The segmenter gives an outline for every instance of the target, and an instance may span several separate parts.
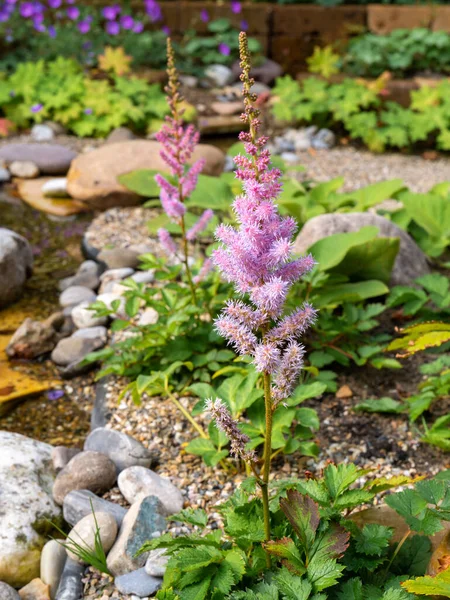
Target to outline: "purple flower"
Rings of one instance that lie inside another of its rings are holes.
[[[231,11],[235,14],[239,14],[241,11],[241,4],[239,0],[232,0],[231,5]]]
[[[145,0],[145,6],[148,17],[149,16],[151,21],[154,22],[158,21],[162,19],[162,14],[161,9],[159,5],[156,0]]]
[[[53,25],[49,25],[51,26],[48,26],[47,31],[49,35],[51,38],[55,38],[56,36],[56,30],[54,26]]]
[[[212,218],[214,213],[211,209],[206,209],[200,218],[194,226],[189,229],[186,235],[186,239],[193,242],[197,238],[198,234],[205,230],[209,222]],[[203,160],[201,167],[202,169],[205,163]],[[193,189],[197,186],[195,184]],[[195,183],[197,182],[197,177]]]
[[[163,248],[169,256],[177,254],[177,247],[170,233],[164,228],[160,228],[157,233],[158,233],[159,242]]]
[[[161,30],[166,36],[169,36],[171,32],[169,27],[165,25],[165,26],[162,27]]]
[[[63,390],[51,390],[47,392],[47,398],[52,401],[57,400],[63,397],[65,393]]]
[[[215,422],[218,429],[224,432],[230,441],[230,454],[236,458],[240,458],[248,462],[257,462],[257,457],[254,450],[246,450],[246,444],[251,440],[248,436],[240,431],[237,423],[232,417],[227,407],[222,400],[217,398],[214,402],[212,399],[206,400],[205,407],[210,413]]]
[[[34,8],[32,3],[30,2],[25,2],[20,5],[19,12],[22,17],[27,18],[31,17],[34,13]]]
[[[115,35],[119,34],[120,30],[120,26],[118,22],[114,21],[108,21],[105,26],[105,28],[106,32],[110,35]]]
[[[120,20],[120,23],[123,29],[128,30],[134,29],[133,28],[134,24],[134,20],[131,16],[127,15],[123,15]]]
[[[144,29],[144,25],[142,22],[136,21],[133,27],[133,32],[138,34],[142,32]]]
[[[77,20],[80,14],[80,12],[78,8],[74,6],[69,6],[66,11],[67,17],[72,20]]]
[[[88,41],[83,42],[82,46],[83,50],[89,50],[92,46],[92,42],[88,40]]]
[[[240,23],[240,29],[243,31],[247,31],[249,27],[247,20],[243,19],[242,19]]]
[[[91,27],[90,22],[88,19],[87,19],[80,21],[77,25],[77,27],[80,32],[80,33],[85,34],[89,32]]]
[[[32,105],[30,109],[32,113],[36,113],[40,112],[43,108],[43,104],[39,103]]]
[[[42,23],[44,20],[44,15],[40,13],[38,13],[33,15],[33,22],[35,26]]]
[[[18,0],[6,0],[6,4],[9,5],[15,5],[17,1]]]
[[[92,115],[93,113],[93,109],[91,108],[85,108],[83,112],[84,112],[84,114],[88,115]]]
[[[8,21],[9,17],[10,17],[9,13],[5,10],[0,10],[0,22],[4,22]]]
[[[48,4],[50,8],[55,9],[56,9],[60,7],[62,3],[62,0],[48,0]]]
[[[102,13],[105,19],[110,20],[115,20],[116,16],[118,15],[120,11],[120,6],[118,11],[117,6],[107,6],[103,8]]]
[[[210,19],[208,11],[206,9],[202,9],[200,13],[200,17],[201,21],[205,23],[209,22]]]
[[[222,42],[218,44],[218,52],[224,56],[229,56],[231,52],[231,50],[230,46]]]

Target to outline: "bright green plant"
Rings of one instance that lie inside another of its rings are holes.
[[[415,280],[416,287],[402,286],[397,286],[393,287],[387,299],[387,306],[391,308],[401,306],[403,314],[408,316],[419,315],[423,318],[428,319],[434,319],[438,313],[441,319],[450,314],[450,280],[445,276],[437,273],[433,273],[420,277]]]
[[[136,78],[114,77],[112,81],[106,80],[93,80],[85,76],[80,65],[71,59],[59,58],[52,62],[22,63],[12,75],[0,81],[0,97],[3,114],[20,128],[49,119],[63,124],[68,130],[80,136],[106,136],[112,129],[126,124],[136,130],[144,131],[155,126],[167,113],[168,107],[159,85],[149,85],[144,81]]]
[[[335,53],[332,46],[328,45],[323,48],[316,46],[312,55],[307,59],[308,69],[311,73],[315,73],[321,75],[326,78],[328,78],[333,75],[339,73],[341,60],[339,54]]]

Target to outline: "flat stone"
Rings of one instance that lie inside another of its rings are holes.
[[[83,302],[71,309],[71,317],[75,326],[81,329],[94,327],[104,325],[107,323],[108,319],[107,317],[96,317],[94,312],[88,308],[91,304],[91,302]]]
[[[170,557],[167,554],[165,548],[159,548],[149,552],[145,567],[147,574],[153,577],[164,577],[168,561]]]
[[[20,297],[24,285],[27,279],[32,274],[33,260],[33,256],[30,244],[24,237],[11,230],[0,227],[0,309],[13,302]]]
[[[91,339],[96,339],[100,340],[104,343],[106,343],[108,330],[103,326],[94,326],[96,327],[81,328],[75,331],[72,337],[78,338]]]
[[[35,124],[31,130],[31,137],[33,141],[38,142],[48,142],[53,140],[55,136],[53,129],[49,126],[44,124]]]
[[[141,598],[152,596],[162,587],[162,579],[153,577],[147,574],[144,568],[142,568],[115,578],[114,582],[117,589],[123,594],[134,594]]]
[[[65,322],[64,315],[59,312],[52,315],[44,321],[35,321],[28,316],[13,335],[6,349],[6,354],[11,358],[17,358],[32,359],[52,351],[62,336]]]
[[[100,281],[98,272],[99,270],[99,265],[94,261],[89,260],[84,262],[80,267],[75,275],[64,279],[59,282],[58,287],[62,292],[72,286],[80,286],[95,290],[99,287]]]
[[[143,198],[121,185],[117,180],[120,175],[139,169],[152,169],[159,171],[167,172],[167,167],[160,155],[161,146],[158,142],[150,140],[133,140],[123,142],[107,144],[88,153],[78,156],[73,162],[68,175],[68,191],[71,197],[86,203],[93,208],[103,210],[115,206],[140,204]],[[210,145],[198,144],[190,160],[191,164],[201,158],[207,159],[203,174],[219,176],[223,169],[224,155],[222,151]]]
[[[116,481],[116,468],[113,462],[105,455],[95,452],[88,451],[77,454],[62,470],[57,476],[53,488],[53,497],[58,504],[62,505],[65,497],[68,493],[74,490],[86,489],[98,494],[102,494],[111,489],[114,485]]]
[[[20,600],[20,597],[18,593],[14,588],[3,582],[0,582],[0,596],[1,600]]]
[[[67,538],[67,544],[70,546],[72,542],[79,544],[84,548],[89,548],[94,551],[96,540],[96,531],[98,527],[98,537],[106,555],[116,540],[118,529],[116,519],[108,513],[104,512],[96,512],[98,513],[88,515],[81,519],[72,529]],[[72,560],[81,564],[87,564],[72,551],[66,548],[67,555]]]
[[[79,304],[83,302],[88,302],[93,303],[96,299],[96,294],[90,289],[86,287],[79,285],[74,285],[65,289],[61,294],[59,298],[59,302],[62,307],[65,307]]]
[[[103,338],[77,337],[74,335],[60,340],[52,352],[51,358],[54,363],[61,366],[67,366],[73,363],[78,363],[90,353],[104,346],[106,341],[104,337]]]
[[[67,557],[66,551],[62,544],[55,540],[50,540],[45,545],[41,554],[40,569],[40,576],[42,581],[50,587],[50,596],[52,600],[55,599],[56,594]]]
[[[89,207],[81,202],[68,198],[52,198],[45,196],[42,190],[43,186],[49,181],[49,177],[39,177],[35,179],[19,179],[16,181],[18,193],[22,200],[30,206],[35,209],[50,215],[58,217],[65,217],[89,211]]]
[[[115,269],[129,268],[134,269],[138,266],[140,253],[128,248],[116,248],[114,249],[102,250],[98,255],[97,259],[106,264],[109,270]]]
[[[158,499],[154,496],[147,496],[132,504],[123,520],[118,537],[114,545],[108,554],[107,561],[108,568],[114,576],[122,575],[128,573],[144,566],[147,558],[147,553],[136,556],[136,554],[145,542],[151,539],[157,534],[161,533],[166,527],[165,519],[162,515],[162,506]]]
[[[243,112],[244,108],[243,102],[239,100],[240,101],[224,102],[215,102],[211,103],[211,107],[217,114],[225,116],[238,114]]]
[[[88,515],[92,514],[92,507],[96,514],[99,512],[107,513],[114,517],[119,528],[127,512],[125,508],[118,504],[110,502],[99,497],[89,490],[75,490],[70,492],[65,496],[63,504],[63,515],[66,522],[74,526],[82,519]]]
[[[430,273],[427,257],[408,234],[388,219],[372,213],[334,213],[319,215],[309,220],[302,228],[294,243],[293,251],[302,255],[317,241],[334,234],[358,231],[363,227],[370,226],[376,226],[379,230],[378,237],[400,237],[400,248],[395,261],[390,280],[390,285],[411,285],[415,279],[426,274]]]
[[[56,472],[61,471],[70,461],[74,456],[80,453],[80,451],[78,448],[74,448],[62,446],[57,446],[52,449],[51,455],[53,466]]]
[[[107,293],[111,292],[114,283],[122,280],[131,276],[135,273],[133,268],[129,267],[123,267],[125,268],[109,269],[104,272],[100,278],[101,282],[99,289],[99,294]]]
[[[35,163],[30,161],[13,161],[9,166],[9,170],[12,176],[24,179],[33,179],[39,177],[39,169]]]
[[[67,558],[63,571],[56,595],[55,600],[80,600],[83,595],[83,584],[82,580],[85,570],[85,566],[77,563]]]
[[[35,163],[41,173],[52,175],[66,174],[69,169],[71,162],[76,158],[77,154],[71,150],[64,146],[56,144],[30,143],[11,143],[0,148],[0,160],[4,160],[8,164],[17,161],[30,161]]]
[[[138,326],[144,326],[151,325],[157,323],[159,316],[158,312],[152,307],[147,307],[139,317],[137,323]]]
[[[25,586],[19,590],[19,595],[22,600],[51,600],[50,595],[50,587],[42,582],[41,578],[35,578],[29,583]]]
[[[154,270],[149,270],[147,271],[138,271],[133,274],[130,278],[136,282],[139,283],[152,283],[154,280]]]
[[[141,443],[125,433],[110,429],[104,428],[97,428],[89,434],[84,445],[84,450],[100,452],[106,455],[113,461],[116,466],[118,473],[131,466],[137,466],[150,467],[152,460],[152,455]]]
[[[183,507],[183,497],[179,489],[172,484],[169,479],[160,476],[151,470],[141,466],[133,466],[126,469],[119,474],[118,481],[118,485],[122,494],[130,504],[132,504],[147,496],[156,496],[160,500],[165,514],[170,515],[179,512]]]
[[[52,488],[54,481],[54,475],[51,458],[51,446],[15,433],[0,430],[0,479],[1,483],[0,506],[0,580],[14,587],[21,587],[27,584],[33,579],[39,577],[41,551],[47,540],[45,535],[48,531],[48,520],[61,525],[61,511],[52,499]]]
[[[125,127],[118,127],[111,132],[107,137],[104,143],[107,144],[128,141],[137,139],[137,137],[129,128]]]

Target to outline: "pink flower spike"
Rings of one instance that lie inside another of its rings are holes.
[[[169,255],[177,255],[177,247],[173,239],[168,231],[164,228],[160,228],[157,232],[160,244]]]
[[[281,351],[275,344],[269,343],[263,343],[256,346],[254,354],[254,364],[257,371],[268,373],[274,373],[279,366],[281,355]]]
[[[186,239],[190,241],[194,241],[199,233],[201,233],[207,226],[209,222],[212,218],[214,213],[211,209],[206,209],[202,215],[195,225],[191,228],[190,228],[186,234]]]
[[[213,264],[211,259],[206,259],[203,264],[198,274],[193,278],[193,283],[197,284],[204,280],[209,273],[210,273],[213,268]]]

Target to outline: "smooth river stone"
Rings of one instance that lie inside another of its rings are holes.
[[[89,434],[84,445],[84,450],[88,450],[100,452],[106,455],[113,461],[117,468],[118,473],[131,466],[137,466],[150,467],[152,460],[152,455],[141,443],[125,433],[105,428],[97,428]]]
[[[93,552],[95,549],[95,543],[96,531],[98,527],[100,542],[106,555],[116,540],[118,530],[117,523],[113,516],[104,512],[97,513],[88,515],[82,519],[76,524],[68,535],[66,543],[71,547],[71,542],[75,542],[85,548],[90,548]],[[67,554],[70,559],[77,563],[84,564],[84,561],[74,552],[67,547]]]
[[[59,586],[57,591],[55,600],[80,600],[83,595],[83,588],[84,586],[82,580],[85,570],[85,566],[77,563],[68,558],[64,567]]]
[[[44,547],[41,555],[40,574],[42,581],[50,587],[50,595],[52,600],[55,600],[56,593],[67,558],[66,551],[62,544],[55,540],[50,540]]]
[[[35,163],[41,173],[53,175],[65,175],[69,169],[71,162],[76,158],[77,154],[71,150],[64,146],[56,144],[30,143],[11,143],[0,148],[0,161],[2,160],[9,164],[15,161],[31,161]]]
[[[172,484],[169,479],[164,478],[147,468],[140,466],[133,466],[126,469],[119,474],[118,481],[118,485],[122,494],[130,504],[132,504],[147,496],[156,496],[160,501],[166,515],[177,513],[183,508],[183,497],[179,489]]]
[[[126,574],[116,577],[114,582],[116,587],[122,594],[135,595],[141,598],[152,596],[155,592],[159,590],[162,584],[162,579],[153,577],[146,573],[145,568],[142,568]]]
[[[104,512],[112,515],[116,520],[118,526],[120,526],[127,512],[125,508],[118,504],[113,503],[99,497],[89,490],[74,490],[65,496],[63,506],[63,514],[65,521],[74,526],[87,515],[92,514],[92,508],[95,513],[100,512]]]

